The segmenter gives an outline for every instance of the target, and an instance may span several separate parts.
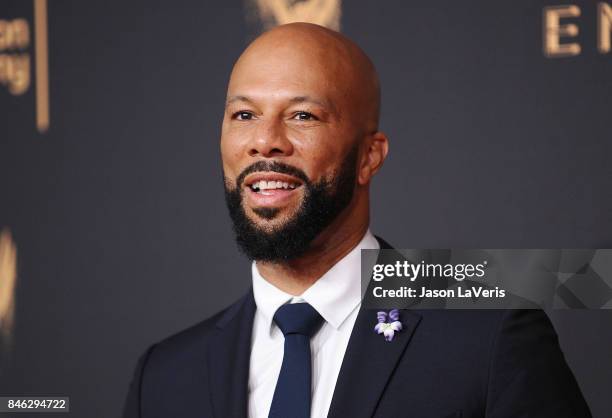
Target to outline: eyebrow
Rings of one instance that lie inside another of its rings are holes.
[[[322,107],[330,110],[335,112],[336,110],[334,105],[328,101],[324,101],[318,100],[310,96],[304,95],[306,96],[296,96],[290,99],[289,103],[293,104],[298,103],[308,103],[308,102],[316,104]],[[232,103],[239,101],[254,104],[253,100],[246,96],[240,95],[235,95],[228,98],[226,102],[226,107]]]
[[[253,104],[253,101],[247,97],[246,96],[236,95],[237,96],[232,96],[227,99],[226,102],[226,106],[232,103],[237,101],[241,101]]]

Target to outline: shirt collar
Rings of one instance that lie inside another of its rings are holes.
[[[271,284],[260,275],[255,262],[252,263],[253,292],[256,305],[268,325],[268,329],[272,330],[273,317],[277,309],[285,303],[307,302],[316,309],[319,314],[334,328],[337,330],[361,300],[361,249],[380,249],[379,243],[368,229],[359,243],[344,257],[333,266],[300,296],[295,297],[279,289]]]

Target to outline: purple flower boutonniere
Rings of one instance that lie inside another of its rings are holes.
[[[391,309],[388,314],[383,311],[378,311],[377,316],[378,322],[373,330],[378,334],[383,334],[387,342],[392,341],[396,332],[399,332],[402,328],[402,324],[399,320],[399,309]]]

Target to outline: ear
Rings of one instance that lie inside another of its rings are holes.
[[[358,181],[359,185],[367,185],[375,174],[381,167],[388,153],[388,139],[384,133],[378,131],[365,138],[365,148],[362,155],[360,167],[359,166]]]

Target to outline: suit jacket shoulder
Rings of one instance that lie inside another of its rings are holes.
[[[220,329],[237,315],[249,317],[248,312],[252,310],[252,292],[250,289],[245,296],[223,310],[204,320],[164,339],[148,347],[138,360],[128,392],[123,413],[124,418],[174,416],[172,417],[191,416],[199,409],[204,412],[202,416],[210,416],[211,406],[209,394],[210,373],[209,350]],[[187,399],[197,399],[199,406],[181,401],[183,397]],[[193,391],[199,391],[200,395],[190,396]],[[166,411],[165,407],[171,405],[172,409]],[[216,349],[213,343],[212,350]]]

